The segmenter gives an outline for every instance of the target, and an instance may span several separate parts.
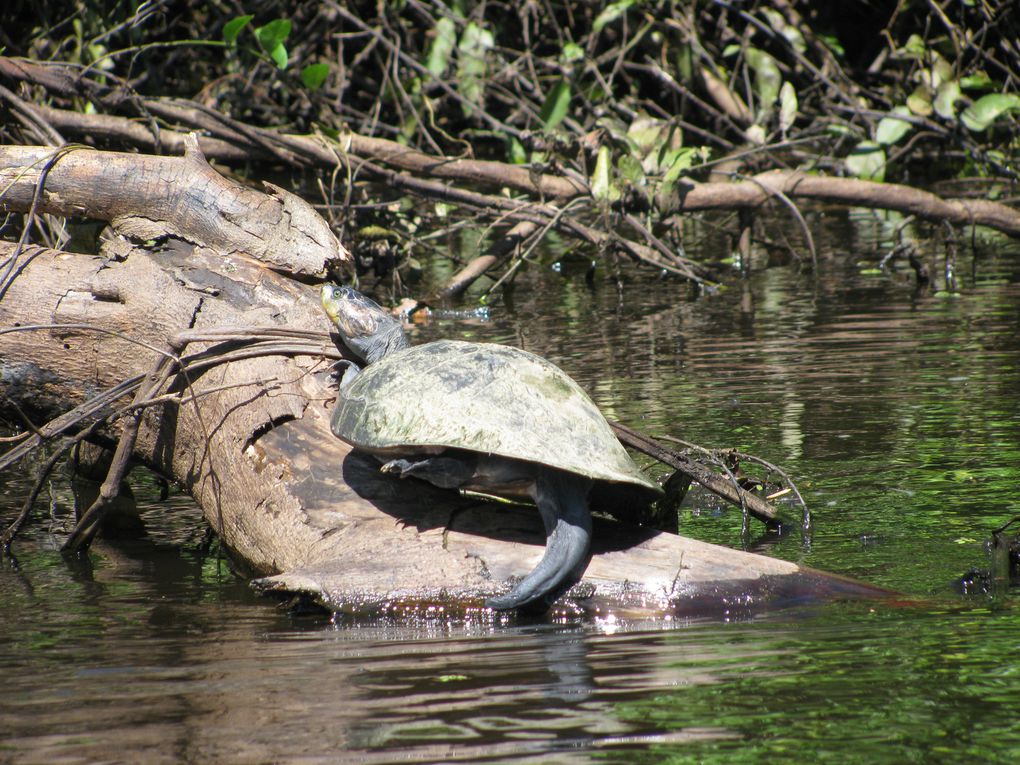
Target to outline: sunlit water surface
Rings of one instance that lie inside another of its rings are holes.
[[[693,302],[686,287],[624,268],[622,289],[600,272],[591,285],[569,262],[560,275],[532,268],[483,323],[448,317],[418,331],[416,341],[444,335],[515,343],[551,357],[583,383],[611,416],[656,435],[673,435],[711,447],[737,447],[781,465],[797,478],[812,513],[813,532],[770,539],[753,522],[745,535],[739,511],[694,491],[681,511],[683,533],[860,578],[901,591],[907,597],[894,604],[834,604],[762,615],[750,620],[619,624],[524,623],[509,628],[435,620],[339,620],[289,613],[251,594],[204,539],[201,521],[179,495],[161,503],[150,479],[134,479],[146,533],[137,539],[101,541],[87,560],[71,566],[55,552],[69,501],[66,476],[53,480],[53,510],[42,507],[0,571],[0,763],[9,762],[721,762],[1020,762],[1020,600],[988,543],[991,530],[1020,514],[1020,246],[997,238],[979,238],[955,256],[955,283],[945,281],[944,258],[929,253],[937,284],[919,292],[904,272],[873,273],[892,226],[862,214],[850,220],[831,215],[816,235],[824,257],[817,270],[776,267]],[[29,484],[23,470],[0,479],[2,518],[13,518]]]

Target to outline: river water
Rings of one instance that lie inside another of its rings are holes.
[[[848,575],[904,592],[897,603],[815,605],[738,620],[694,619],[680,623],[523,623],[509,627],[431,620],[391,621],[290,613],[251,594],[205,537],[201,518],[180,494],[161,502],[151,477],[132,479],[143,525],[122,538],[99,541],[88,558],[71,566],[56,551],[70,502],[66,476],[55,476],[49,496],[0,569],[0,762],[662,762],[1017,763],[1020,759],[1020,602],[1003,557],[988,546],[992,531],[1020,513],[1020,244],[985,233],[959,244],[948,270],[942,242],[917,239],[935,280],[930,289],[916,290],[909,267],[876,268],[893,241],[895,222],[867,213],[829,214],[816,221],[820,262],[756,270],[745,281],[734,276],[720,293],[693,299],[687,286],[624,266],[616,279],[600,268],[590,281],[578,263],[531,267],[483,321],[450,316],[417,331],[416,341],[443,335],[515,343],[553,358],[588,388],[610,416],[655,435],[671,435],[712,447],[735,447],[779,464],[796,479],[812,513],[812,533],[769,537],[753,520],[746,532],[739,511],[693,490],[681,510],[682,533]],[[0,518],[13,518],[29,484],[23,468],[0,478]],[[720,247],[712,234],[692,229],[689,247]]]

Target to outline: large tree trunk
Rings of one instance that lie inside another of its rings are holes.
[[[0,183],[10,191],[0,202],[7,210],[28,211],[35,187],[44,184],[38,209],[58,214],[81,213],[113,221],[115,231],[149,238],[145,245],[108,236],[98,257],[0,243],[0,258],[19,257],[0,287],[0,326],[17,330],[0,335],[0,400],[42,418],[53,418],[131,376],[148,374],[160,357],[179,348],[175,337],[207,338],[187,345],[182,356],[212,348],[237,349],[237,340],[221,330],[272,327],[323,332],[329,328],[317,301],[317,289],[291,277],[321,272],[327,262],[347,255],[307,204],[276,189],[270,196],[240,187],[212,172],[196,151],[183,158],[136,157],[81,150],[48,161],[42,150],[0,148]],[[509,577],[529,571],[543,550],[543,527],[535,511],[478,502],[413,481],[401,482],[380,475],[373,464],[332,436],[327,422],[335,391],[329,378],[329,358],[337,353],[322,334],[308,337],[300,349],[204,367],[174,378],[169,388],[185,397],[145,408],[133,456],[184,485],[201,506],[211,526],[266,591],[308,594],[329,608],[445,606],[480,610],[483,596],[501,591]],[[773,559],[608,521],[597,524],[594,556],[582,583],[564,603],[600,612],[689,613],[763,606],[802,597],[876,597],[880,590]]]

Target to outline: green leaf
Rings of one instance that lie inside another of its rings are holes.
[[[952,119],[955,114],[956,103],[962,98],[960,83],[955,80],[949,80],[942,83],[937,90],[933,105],[935,112],[940,116],[946,119]]]
[[[253,19],[253,15],[244,15],[236,18],[229,21],[224,25],[222,34],[224,39],[228,45],[234,45],[240,33],[247,24]]]
[[[885,153],[880,144],[872,141],[861,141],[845,159],[846,170],[858,178],[882,182],[884,178],[886,159]]]
[[[626,142],[628,126],[619,119],[611,115],[606,115],[597,119],[596,126],[606,132],[613,140],[613,142]]]
[[[269,51],[270,58],[276,63],[278,69],[282,70],[286,69],[288,62],[288,53],[286,48],[282,43],[277,45]]]
[[[952,65],[944,58],[936,52],[931,67],[931,73],[929,81],[932,88],[938,89],[944,83],[950,81],[953,77],[954,73]]]
[[[892,145],[898,142],[913,129],[912,123],[902,119],[898,119],[896,115],[910,116],[910,110],[902,105],[893,109],[889,116],[883,118],[879,121],[876,131],[876,143],[886,146]]]
[[[675,68],[675,74],[681,82],[690,82],[694,76],[694,59],[695,55],[693,46],[689,43],[674,43],[672,57]]]
[[[255,29],[256,37],[262,47],[281,70],[287,68],[288,54],[284,43],[292,30],[292,22],[288,19],[277,19]]]
[[[458,46],[458,90],[467,103],[462,105],[465,114],[469,114],[473,105],[480,106],[483,101],[488,72],[487,53],[494,45],[494,38],[492,32],[471,21],[462,34]]]
[[[667,153],[663,161],[662,165],[669,168],[664,175],[662,181],[664,186],[672,184],[682,176],[684,172],[690,169],[693,165],[696,158],[700,155],[701,149],[697,147],[683,147]]]
[[[631,154],[624,154],[619,159],[617,163],[617,168],[620,175],[635,186],[641,186],[645,184],[646,179],[641,162]]]
[[[403,145],[409,145],[410,139],[417,131],[419,124],[419,120],[415,112],[409,110],[406,117],[401,123],[400,128],[400,132],[397,137],[397,142]]]
[[[560,57],[560,60],[565,63],[570,63],[584,59],[584,51],[581,46],[573,42],[567,42],[563,47]]]
[[[781,130],[785,132],[792,126],[796,118],[798,112],[799,106],[796,90],[789,81],[785,81],[780,89],[779,96],[780,102],[779,125]]]
[[[627,10],[636,4],[638,0],[621,0],[611,4],[600,12],[593,23],[593,32],[597,34],[606,26],[619,18],[625,14]]]
[[[513,164],[521,165],[527,163],[527,151],[521,142],[515,136],[509,136],[508,139],[507,153],[509,161]]]
[[[456,27],[454,21],[448,17],[444,17],[437,22],[435,29],[435,36],[432,41],[426,63],[426,69],[436,77],[442,76],[448,65],[451,55],[456,44]]]
[[[627,128],[626,136],[633,144],[636,151],[642,156],[649,154],[660,145],[663,137],[665,123],[661,120],[642,115],[636,117]]]
[[[744,135],[746,140],[755,145],[764,145],[767,137],[764,127],[760,124],[753,124],[744,131]]]
[[[656,150],[642,161],[642,166],[646,174],[656,174],[669,169],[675,160],[678,151],[683,148],[684,134],[679,125],[670,125],[664,131],[665,135],[660,137]]]
[[[755,90],[759,98],[759,116],[770,113],[778,97],[782,82],[782,76],[777,62],[771,55],[755,48],[747,48],[746,57],[748,64],[755,73]]]
[[[620,198],[621,192],[611,181],[611,170],[612,162],[608,146],[601,146],[598,153],[595,168],[591,180],[591,193],[594,198],[607,202],[613,202]]]
[[[921,36],[915,33],[910,35],[905,45],[895,51],[896,55],[902,58],[907,58],[919,60],[924,58],[927,48],[926,44]]]
[[[329,74],[330,68],[327,63],[317,63],[306,66],[302,69],[300,74],[303,84],[310,90],[316,90],[322,86]]]
[[[1020,111],[1020,96],[1013,94],[994,93],[983,96],[966,108],[960,116],[961,120],[966,127],[972,131],[978,132],[986,129],[1002,116],[1014,111]]]
[[[681,148],[683,141],[683,131],[678,127],[663,120],[645,115],[638,115],[629,125],[624,139],[631,152],[633,159],[640,162],[642,175],[658,175],[668,166],[662,163],[670,150]],[[617,164],[619,168],[625,167],[620,160]]]
[[[770,8],[763,8],[759,11],[765,18],[772,29],[782,34],[793,48],[798,52],[803,54],[808,49],[802,33],[796,26],[788,24],[784,16],[777,10]]]
[[[263,26],[255,28],[255,33],[259,42],[266,51],[269,52],[286,41],[292,29],[292,22],[288,19],[276,19]]]
[[[906,104],[912,113],[922,116],[930,116],[933,112],[931,89],[924,82],[916,87],[906,100]]]
[[[540,112],[540,118],[546,130],[553,131],[563,120],[567,114],[571,98],[571,88],[566,78],[561,78],[553,87],[546,96]]]
[[[825,130],[827,134],[837,137],[843,137],[856,135],[854,131],[848,124],[833,122],[826,125]]]
[[[978,72],[974,74],[961,77],[959,83],[961,88],[967,90],[988,90],[994,87],[994,83],[990,77],[984,72]]]
[[[835,35],[820,35],[820,39],[831,52],[838,57],[841,58],[845,57],[845,50],[840,41]]]

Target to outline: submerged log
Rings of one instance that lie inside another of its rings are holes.
[[[327,422],[336,393],[328,365],[337,352],[326,339],[327,321],[318,304],[317,289],[287,276],[278,255],[216,250],[185,229],[184,214],[157,247],[106,236],[100,257],[36,248],[20,251],[15,273],[4,284],[0,316],[0,406],[31,413],[36,418],[54,418],[131,378],[144,382],[158,360],[170,354],[184,358],[191,371],[175,375],[161,397],[143,408],[132,456],[180,483],[199,503],[211,527],[264,592],[306,595],[329,609],[427,608],[432,605],[482,611],[483,597],[505,590],[509,578],[527,573],[542,553],[543,528],[535,510],[481,502],[413,481],[400,482],[381,475],[373,463],[332,436]],[[770,606],[805,598],[882,597],[885,591],[781,561],[606,520],[597,524],[594,556],[583,581],[564,601],[568,608],[602,614],[691,614]],[[241,339],[253,327],[304,332],[302,345],[270,349],[273,355],[245,356]],[[82,416],[111,418],[102,431],[114,439],[123,418],[138,409],[128,395]],[[104,160],[75,164],[76,174],[102,173]],[[127,216],[119,206],[119,218],[152,220],[151,210],[139,209]],[[0,244],[0,259],[6,262],[18,251],[14,244]],[[50,195],[47,209],[58,214],[61,195]],[[230,224],[251,230],[235,209]],[[62,160],[55,161],[48,173],[59,176]],[[324,258],[345,256],[338,246]]]

